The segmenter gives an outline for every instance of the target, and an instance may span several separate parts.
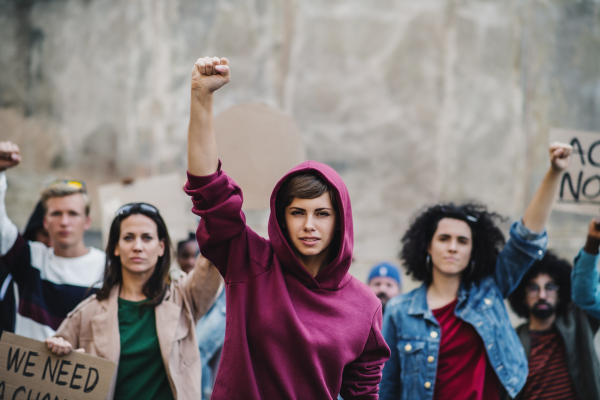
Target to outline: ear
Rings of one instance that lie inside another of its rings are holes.
[[[115,256],[120,257],[120,249],[118,243],[118,241],[116,245],[115,244],[114,254]]]
[[[165,244],[164,239],[159,241],[159,254],[158,252],[159,257],[162,257],[164,255],[165,249]]]
[[[91,218],[88,214],[88,216],[86,216],[86,220],[84,229],[87,230],[90,228],[91,224]]]
[[[48,231],[48,226],[46,214],[44,214],[43,220],[43,224],[44,228]]]

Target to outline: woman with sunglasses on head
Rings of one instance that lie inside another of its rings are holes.
[[[310,160],[294,168],[276,184],[271,197],[271,210],[268,228],[269,240],[261,238],[246,225],[242,207],[243,195],[236,183],[221,170],[216,148],[212,111],[213,92],[229,81],[229,67],[226,58],[204,58],[197,61],[193,68],[191,113],[188,137],[188,181],[185,188],[193,201],[193,212],[201,216],[197,237],[202,253],[215,264],[225,279],[227,305],[225,342],[211,400],[242,399],[246,400],[273,399],[336,399],[340,392],[344,399],[376,399],[383,364],[389,356],[389,350],[381,334],[381,303],[369,288],[348,273],[352,258],[353,232],[349,194],[341,178],[331,167]]]
[[[520,280],[534,261],[543,258],[547,240],[544,227],[549,216],[561,173],[568,165],[572,149],[569,145],[554,143],[549,147],[551,166],[520,221],[513,223],[510,232],[510,240],[505,244],[504,236],[494,222],[500,217],[480,205],[470,203],[457,206],[451,203],[438,205],[428,208],[414,220],[402,239],[403,246],[401,257],[409,273],[422,282],[422,286],[389,302],[384,317],[383,334],[391,349],[391,358],[386,362],[380,387],[380,399],[386,400],[411,399],[498,400],[502,387],[512,398],[522,389],[527,376],[527,359],[521,344],[512,327],[503,301],[517,286]]]
[[[59,355],[68,353],[76,347],[88,354],[109,359],[118,365],[107,399],[200,399],[200,363],[194,325],[215,301],[220,283],[219,273],[202,257],[188,276],[170,280],[171,244],[165,223],[157,209],[147,203],[132,203],[119,208],[111,226],[106,250],[107,258],[103,283],[96,294],[78,305],[61,325],[54,336],[45,340],[51,351]]]

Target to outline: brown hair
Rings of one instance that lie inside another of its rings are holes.
[[[164,254],[158,258],[156,266],[153,273],[143,286],[142,291],[149,301],[143,305],[155,307],[161,303],[168,287],[168,276],[171,263],[171,258],[172,246],[167,228],[160,214],[151,212],[139,207],[132,207],[130,211],[117,215],[114,219],[111,225],[106,251],[106,260],[103,284],[96,294],[97,300],[103,300],[108,298],[113,287],[118,284],[122,284],[122,267],[120,257],[115,255],[115,249],[120,237],[121,231],[121,222],[128,217],[134,214],[141,214],[153,220],[157,226],[158,239],[164,242]]]
[[[337,198],[336,194],[332,188],[327,184],[321,176],[313,172],[309,172],[291,176],[281,186],[277,194],[275,206],[277,219],[280,227],[285,226],[285,210],[292,202],[294,198],[309,199],[313,199],[321,196],[326,192],[328,192],[333,207],[339,219],[339,214]],[[284,234],[286,231],[283,228]]]
[[[41,200],[44,211],[46,214],[48,210],[47,206],[47,202],[50,198],[59,197],[64,197],[75,194],[81,194],[84,200],[85,208],[85,212],[86,216],[89,216],[90,208],[90,199],[84,188],[78,188],[68,184],[68,183],[59,182],[49,186],[45,188],[41,191]]]

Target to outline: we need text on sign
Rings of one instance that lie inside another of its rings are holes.
[[[0,400],[105,400],[107,395],[116,365],[111,361],[73,351],[65,356],[58,356],[50,352],[45,343],[9,333],[4,331],[0,344]]]
[[[561,129],[551,129],[550,134],[550,142],[558,141],[573,145],[573,153],[569,167],[562,175],[557,199],[554,210],[600,216],[600,133],[577,131]]]

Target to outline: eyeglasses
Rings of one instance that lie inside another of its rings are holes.
[[[532,284],[525,287],[526,295],[531,298],[539,296],[541,288],[536,284]],[[552,297],[556,296],[558,291],[561,287],[558,285],[549,283],[544,286],[544,289],[548,297]]]
[[[71,187],[81,190],[85,193],[87,191],[85,183],[83,181],[69,180],[56,180],[47,184],[46,187],[48,187],[59,184],[64,184]]]
[[[151,214],[160,215],[158,209],[151,205],[146,203],[130,203],[121,207],[116,211],[115,216],[125,215],[129,214],[136,209],[151,213]]]

